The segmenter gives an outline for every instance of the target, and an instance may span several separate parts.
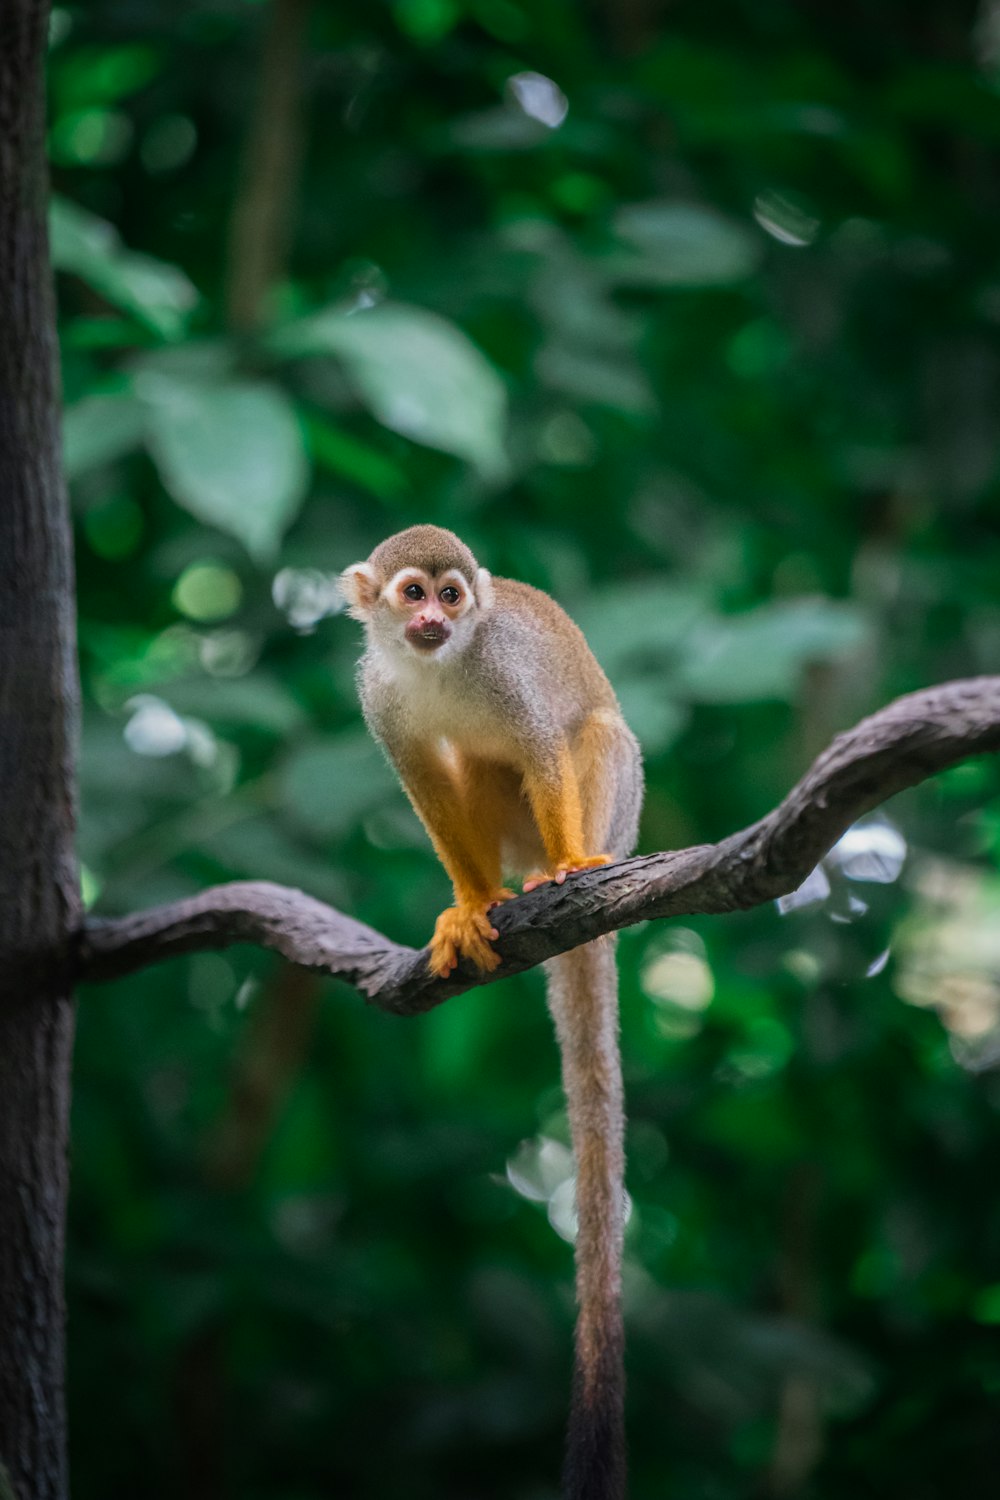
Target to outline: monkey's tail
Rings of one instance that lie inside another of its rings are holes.
[[[576,1257],[577,1316],[573,1392],[563,1476],[565,1500],[623,1500],[625,1493],[624,1386],[621,1274],[624,1211],[624,1114],[618,1031],[617,979],[614,938],[602,938],[550,961],[547,966],[548,1000],[558,1036],[576,1167],[577,1238]]]

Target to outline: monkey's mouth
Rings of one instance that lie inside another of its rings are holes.
[[[449,638],[450,628],[446,623],[431,621],[417,627],[408,627],[406,633],[407,640],[419,650],[429,652],[438,648]]]

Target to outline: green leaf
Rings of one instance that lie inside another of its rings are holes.
[[[308,486],[308,467],[295,413],[284,392],[270,384],[232,381],[214,387],[182,382],[158,373],[146,372],[136,382],[148,412],[148,443],[166,489],[177,502],[201,520],[239,539],[258,561],[272,558],[286,530],[298,513]]]
[[[755,271],[763,251],[759,237],[747,227],[712,209],[689,204],[655,200],[621,207],[614,220],[618,235],[636,254],[611,256],[602,263],[606,274],[619,282],[656,286],[700,286],[723,285],[743,281]]]
[[[360,730],[304,746],[296,751],[285,764],[280,777],[279,798],[302,831],[323,839],[340,838],[349,832],[364,815],[383,803],[393,793],[393,778],[384,759],[368,735]]]
[[[197,846],[234,875],[271,880],[305,890],[320,899],[341,907],[350,901],[350,894],[344,872],[322,852],[308,848],[292,829],[281,828],[270,814],[242,819],[220,828],[209,827],[196,841]]]
[[[91,469],[110,462],[137,448],[141,444],[144,426],[144,408],[130,391],[117,394],[102,394],[86,397],[64,410],[63,417],[64,460],[67,476],[72,479]]]
[[[181,383],[200,382],[204,384],[219,384],[236,375],[238,360],[238,352],[234,344],[223,338],[187,339],[180,343],[145,351],[134,358],[131,368],[137,372],[151,372]]]
[[[990,1325],[1000,1324],[1000,1285],[991,1285],[980,1292],[975,1298],[972,1311],[973,1318],[978,1322]]]
[[[351,314],[330,309],[291,327],[278,336],[274,347],[288,358],[331,353],[341,358],[360,395],[380,423],[418,443],[453,454],[473,464],[487,478],[498,481],[508,472],[504,441],[507,413],[506,389],[497,371],[460,329],[438,315],[416,306],[389,303]]]
[[[182,715],[200,717],[212,725],[229,730],[237,726],[287,737],[301,729],[304,718],[303,710],[281,680],[263,670],[257,670],[239,678],[223,679],[200,676],[172,681],[169,691],[170,705]]]
[[[707,613],[707,600],[702,592],[688,585],[655,579],[601,589],[570,612],[584,633],[592,650],[613,681],[644,659],[655,658],[655,666],[661,669],[663,654],[682,651],[693,627]]]
[[[618,687],[618,697],[626,721],[648,755],[662,754],[674,744],[686,727],[689,716],[688,708],[671,697],[661,684],[650,677],[623,680]]]
[[[49,222],[52,260],[55,269],[75,274],[109,302],[127,312],[165,339],[179,339],[198,300],[194,286],[178,267],[126,249],[112,225],[61,197],[52,197]]]
[[[491,152],[534,151],[552,136],[550,128],[516,109],[502,107],[467,114],[457,117],[450,126],[448,134],[453,143],[462,150]]]
[[[367,490],[381,499],[389,500],[397,497],[406,491],[407,485],[405,474],[397,465],[369,445],[315,417],[306,417],[305,424],[308,446],[314,462]]]
[[[162,70],[163,59],[153,47],[134,43],[120,46],[78,46],[72,54],[63,57],[53,71],[52,91],[61,110],[74,109],[89,105],[113,103],[140,89]]]
[[[536,363],[536,373],[545,385],[584,402],[590,402],[616,410],[643,415],[655,410],[655,400],[646,378],[630,359],[614,353],[554,343],[540,350]]]
[[[679,680],[690,697],[701,702],[730,703],[792,698],[797,690],[802,670],[808,662],[836,659],[857,649],[868,635],[869,623],[863,610],[847,603],[817,598],[768,604],[739,616],[723,617],[702,623],[690,636],[679,666]]]

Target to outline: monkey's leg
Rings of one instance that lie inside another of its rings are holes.
[[[552,763],[525,773],[525,784],[539,831],[551,867],[546,871],[533,873],[525,879],[523,889],[529,891],[546,882],[562,883],[568,874],[610,863],[610,855],[585,853],[584,824],[580,783],[569,745],[562,743]]]
[[[637,742],[617,710],[602,708],[591,713],[584,722],[573,743],[573,755],[580,791],[585,843],[587,847],[609,850],[613,860],[627,857],[634,847],[642,790],[641,758]]]
[[[498,936],[488,913],[507,893],[499,886],[500,864],[499,843],[473,821],[460,774],[454,777],[445,765],[436,759],[423,758],[407,765],[403,782],[453,885],[455,904],[439,914],[430,946],[429,968],[437,975],[445,978],[457,965],[460,956],[467,956],[484,971],[492,971],[502,961],[489,944]]]
[[[516,893],[502,885],[501,850],[515,820],[523,814],[520,799],[520,788],[516,773],[509,767],[466,753],[458,760],[458,775],[468,826],[475,831],[477,859],[492,888],[492,906],[497,906],[515,897]]]

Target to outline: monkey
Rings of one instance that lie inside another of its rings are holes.
[[[453,885],[453,904],[438,916],[429,947],[429,969],[446,978],[463,958],[490,973],[500,964],[492,912],[515,893],[501,883],[504,872],[522,877],[524,892],[630,855],[635,843],[643,786],[640,752],[609,683],[577,627],[549,595],[519,581],[491,576],[457,535],[433,525],[415,525],[389,538],[340,576],[349,613],[365,625],[366,645],[357,674],[366,724],[389,757]],[[624,1218],[624,1123],[614,938],[609,935],[552,959],[546,964],[547,998],[558,1039],[576,1168],[576,1323],[573,1389],[563,1471],[565,1500],[621,1500],[625,1493],[624,1388],[621,1271]]]

